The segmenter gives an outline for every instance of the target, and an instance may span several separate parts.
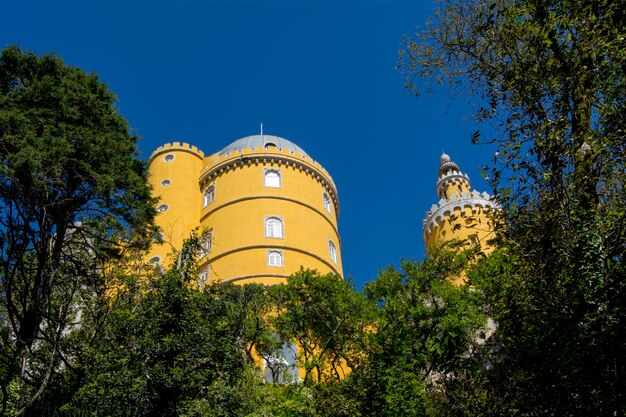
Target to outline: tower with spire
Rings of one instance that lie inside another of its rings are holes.
[[[433,204],[426,214],[423,224],[423,239],[429,252],[446,242],[457,239],[469,245],[479,246],[484,253],[493,250],[488,241],[493,237],[494,229],[491,215],[498,207],[489,194],[471,189],[471,183],[469,177],[460,171],[459,166],[444,152],[441,157],[436,188],[439,199],[438,204]]]

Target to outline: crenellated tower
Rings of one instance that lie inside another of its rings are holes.
[[[149,161],[149,182],[155,196],[159,198],[156,221],[161,230],[163,245],[153,245],[148,258],[153,263],[168,263],[172,261],[169,257],[175,249],[180,249],[184,239],[188,238],[191,230],[199,226],[201,195],[196,179],[203,165],[204,153],[196,147],[186,143],[172,142],[158,148],[151,154]]]
[[[488,193],[472,190],[469,177],[460,170],[458,166],[447,154],[443,153],[438,171],[438,179],[436,187],[437,193],[440,199],[438,203],[433,205],[427,213],[423,222],[423,238],[428,251],[448,241],[458,239],[472,245],[480,245],[483,252],[489,253],[492,249],[488,241],[493,237],[494,229],[491,214],[499,208]]]
[[[202,230],[199,286],[209,281],[274,284],[281,282],[303,267],[342,275],[341,246],[337,223],[339,208],[336,187],[329,173],[298,146],[286,139],[270,135],[254,135],[239,139],[217,152],[208,156],[194,146],[177,142],[160,147],[152,155],[149,162],[150,181],[154,194],[160,198],[156,223],[162,229],[164,243],[154,245],[147,259],[152,263],[170,264],[175,260],[168,258],[174,249],[179,250],[194,228]]]

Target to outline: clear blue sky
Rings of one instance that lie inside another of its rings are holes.
[[[470,134],[478,128],[469,118],[473,107],[467,98],[450,98],[444,91],[417,99],[403,89],[403,77],[394,69],[403,36],[411,33],[431,15],[435,4],[428,0],[185,0],[49,1],[3,0],[0,47],[13,43],[41,54],[54,51],[69,64],[96,73],[118,95],[120,112],[142,138],[139,146],[144,159],[157,147],[169,141],[186,141],[211,154],[240,137],[258,133],[262,121],[265,133],[281,136],[298,144],[329,171],[337,184],[341,208],[339,222],[345,275],[353,278],[359,286],[375,278],[378,270],[407,258],[423,259],[426,254],[420,231],[424,214],[437,199],[435,188],[439,158],[443,148],[471,178],[473,187],[488,192],[488,186],[479,176],[480,167],[490,162],[493,148],[470,144]]]

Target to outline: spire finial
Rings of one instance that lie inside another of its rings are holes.
[[[260,126],[260,135],[263,136],[263,124],[261,121]]]

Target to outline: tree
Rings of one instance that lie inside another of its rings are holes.
[[[476,295],[469,286],[455,286],[450,277],[460,272],[467,264],[467,257],[471,252],[443,250],[433,253],[431,259],[421,262],[403,261],[401,271],[391,267],[379,273],[377,280],[367,285],[365,292],[379,307],[376,330],[371,336],[372,342],[363,366],[355,370],[352,383],[363,415],[390,416],[427,416],[431,409],[431,392],[438,393],[451,381],[455,380],[466,364],[469,355],[480,340],[479,336],[487,321],[476,300]]]
[[[38,56],[11,46],[2,51],[0,59],[0,286],[0,311],[2,346],[0,361],[3,410],[7,407],[8,387],[15,383],[21,387],[18,414],[25,413],[44,390],[62,361],[66,367],[71,363],[61,350],[62,342],[79,319],[81,292],[93,293],[102,290],[102,274],[108,262],[127,248],[146,245],[151,234],[150,226],[154,215],[153,201],[146,180],[145,164],[137,158],[136,135],[130,133],[127,122],[116,112],[114,95],[96,76],[66,65],[55,55]]]
[[[237,303],[249,289],[232,285],[211,285],[203,292],[193,289],[176,269],[163,273],[156,271],[150,279],[117,295],[126,299],[122,306],[112,313],[91,349],[85,352],[83,363],[85,377],[73,398],[64,407],[70,411],[93,410],[97,415],[142,416],[176,416],[195,410],[204,410],[205,415],[235,415],[246,406],[241,388],[248,377],[260,382],[258,369],[255,378],[245,369],[254,364],[244,356],[246,344],[238,335],[245,333],[238,312],[246,308]]]
[[[400,60],[409,77],[408,87],[418,94],[424,91],[424,80],[446,81],[469,92],[480,103],[475,116],[479,122],[489,122],[493,136],[484,139],[499,146],[490,175],[503,209],[504,228],[500,230],[502,253],[499,266],[485,267],[471,280],[485,296],[486,306],[498,323],[493,345],[497,348],[487,390],[491,393],[506,393],[509,409],[499,413],[518,415],[621,415],[626,409],[626,337],[623,331],[625,323],[626,283],[623,259],[626,246],[626,171],[626,118],[626,5],[625,1],[507,0],[472,1],[448,0],[439,9],[433,22],[413,40],[409,39]],[[478,131],[473,140],[481,140]]]
[[[287,284],[272,287],[274,303],[278,312],[272,320],[277,333],[283,341],[295,341],[298,352],[299,365],[305,369],[305,383],[319,382],[331,379],[341,379],[351,370],[358,366],[365,350],[365,342],[368,330],[373,325],[374,313],[373,304],[369,303],[362,294],[357,293],[349,282],[334,274],[321,275],[311,270],[301,270],[288,278]]]

